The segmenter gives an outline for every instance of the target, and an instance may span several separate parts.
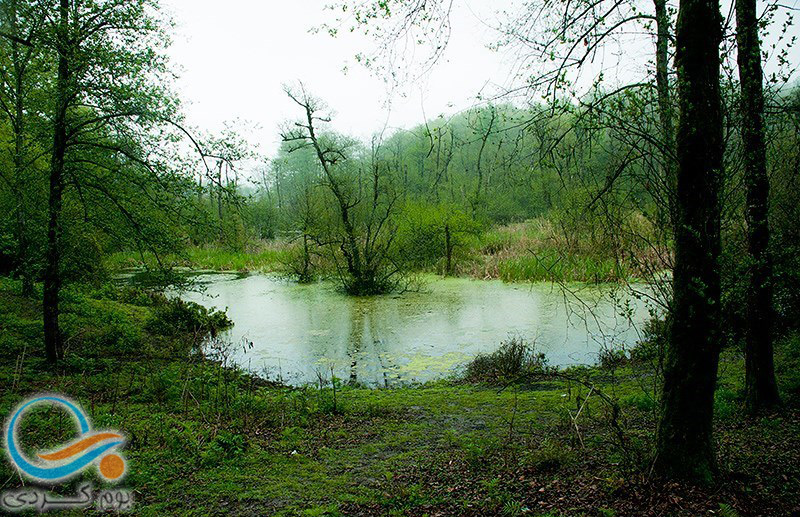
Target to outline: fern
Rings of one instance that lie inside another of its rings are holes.
[[[729,505],[724,503],[719,503],[719,513],[720,517],[739,517],[738,512],[734,508]]]

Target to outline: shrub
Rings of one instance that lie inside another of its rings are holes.
[[[194,302],[187,302],[180,299],[171,299],[157,306],[147,324],[147,329],[152,332],[167,336],[193,335],[197,338],[202,339],[209,336],[216,337],[218,333],[231,327],[233,323],[228,319],[225,313],[220,311],[210,310]]]
[[[647,393],[636,393],[628,395],[621,400],[622,405],[629,407],[633,407],[643,412],[650,412],[654,410],[656,405],[655,399]]]
[[[669,337],[669,323],[667,319],[653,317],[644,323],[643,333],[644,339],[638,342],[630,351],[630,361],[637,362],[653,361],[663,357]]]
[[[624,350],[619,348],[602,348],[598,354],[598,358],[601,368],[608,369],[619,367],[627,362],[628,358]]]
[[[575,455],[573,450],[560,443],[545,439],[538,448],[531,449],[525,453],[521,459],[522,464],[543,473],[554,472],[571,463],[575,460]]]
[[[174,402],[180,399],[181,395],[181,385],[179,375],[177,371],[170,369],[165,369],[147,377],[146,381],[142,394],[142,400],[149,402],[155,402],[162,405],[169,402]]]
[[[502,343],[497,351],[489,354],[479,354],[466,366],[465,379],[469,382],[481,382],[491,384],[499,384],[515,380],[524,376],[547,373],[549,369],[545,355],[536,352],[534,346],[519,338],[513,338]]]

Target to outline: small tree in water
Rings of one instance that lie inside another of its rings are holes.
[[[307,148],[313,150],[321,170],[320,181],[331,196],[330,212],[326,210],[329,227],[316,241],[317,245],[328,251],[342,286],[349,294],[358,295],[380,294],[396,290],[402,285],[404,268],[395,251],[396,224],[393,217],[398,209],[399,194],[393,189],[389,167],[379,159],[380,143],[375,139],[370,150],[360,149],[354,141],[337,135],[319,132],[319,126],[330,121],[330,117],[319,113],[325,109],[322,102],[308,94],[301,83],[297,89],[284,88],[290,99],[303,109],[303,118],[282,132],[282,138],[290,147],[289,152]]]

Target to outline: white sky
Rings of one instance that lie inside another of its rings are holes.
[[[503,4],[514,5],[514,0],[456,0],[452,17],[452,34],[444,59],[421,81],[406,88],[406,97],[392,99],[391,112],[387,107],[387,90],[382,81],[354,61],[354,54],[374,49],[374,43],[365,37],[343,31],[335,39],[323,32],[312,34],[308,30],[325,22],[334,23],[334,14],[323,8],[332,0],[225,0],[161,0],[177,25],[170,54],[180,76],[177,84],[190,124],[208,131],[220,131],[225,121],[244,120],[258,126],[247,135],[250,141],[259,144],[261,153],[272,154],[279,144],[278,125],[299,115],[297,107],[283,93],[282,84],[302,80],[310,92],[324,100],[334,111],[333,125],[338,131],[365,139],[383,128],[410,127],[443,113],[449,114],[471,106],[477,93],[490,84],[508,85],[512,60],[485,47],[498,37],[480,19],[492,21]],[[601,60],[617,59],[616,53],[610,51]],[[800,0],[787,0],[786,4],[797,8]],[[791,59],[796,66],[798,51]],[[797,26],[791,31],[800,35]]]
[[[423,121],[423,111],[430,118],[470,106],[475,96],[490,78],[502,83],[508,77],[508,68],[498,54],[485,48],[491,40],[488,29],[462,3],[453,15],[454,31],[444,60],[419,84],[409,87],[405,98],[394,97],[390,111],[386,105],[387,89],[383,82],[354,61],[355,53],[374,49],[374,43],[362,36],[345,32],[334,38],[325,33],[311,34],[308,29],[333,20],[333,13],[323,10],[329,0],[264,1],[248,0],[163,0],[163,4],[172,15],[177,26],[170,54],[179,71],[178,92],[186,104],[185,110],[190,123],[203,129],[220,130],[225,120],[242,119],[259,125],[252,139],[259,142],[262,152],[272,153],[279,144],[278,127],[281,122],[299,116],[298,108],[282,92],[282,84],[302,80],[309,91],[326,102],[334,112],[333,126],[341,132],[366,139],[388,123],[389,127],[410,127]]]

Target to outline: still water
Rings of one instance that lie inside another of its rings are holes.
[[[649,315],[645,303],[629,296],[621,296],[608,287],[572,285],[569,293],[551,284],[506,284],[500,281],[429,278],[420,292],[362,298],[345,296],[329,283],[301,285],[276,277],[263,275],[203,274],[195,277],[205,290],[186,293],[181,297],[218,309],[226,309],[235,326],[224,337],[231,342],[231,360],[263,376],[294,384],[316,382],[319,374],[329,380],[332,367],[335,377],[374,386],[425,381],[449,375],[477,354],[494,351],[508,337],[521,337],[535,343],[537,350],[545,353],[551,365],[590,364],[596,362],[598,351],[604,346],[632,345],[640,336],[641,325]]]

